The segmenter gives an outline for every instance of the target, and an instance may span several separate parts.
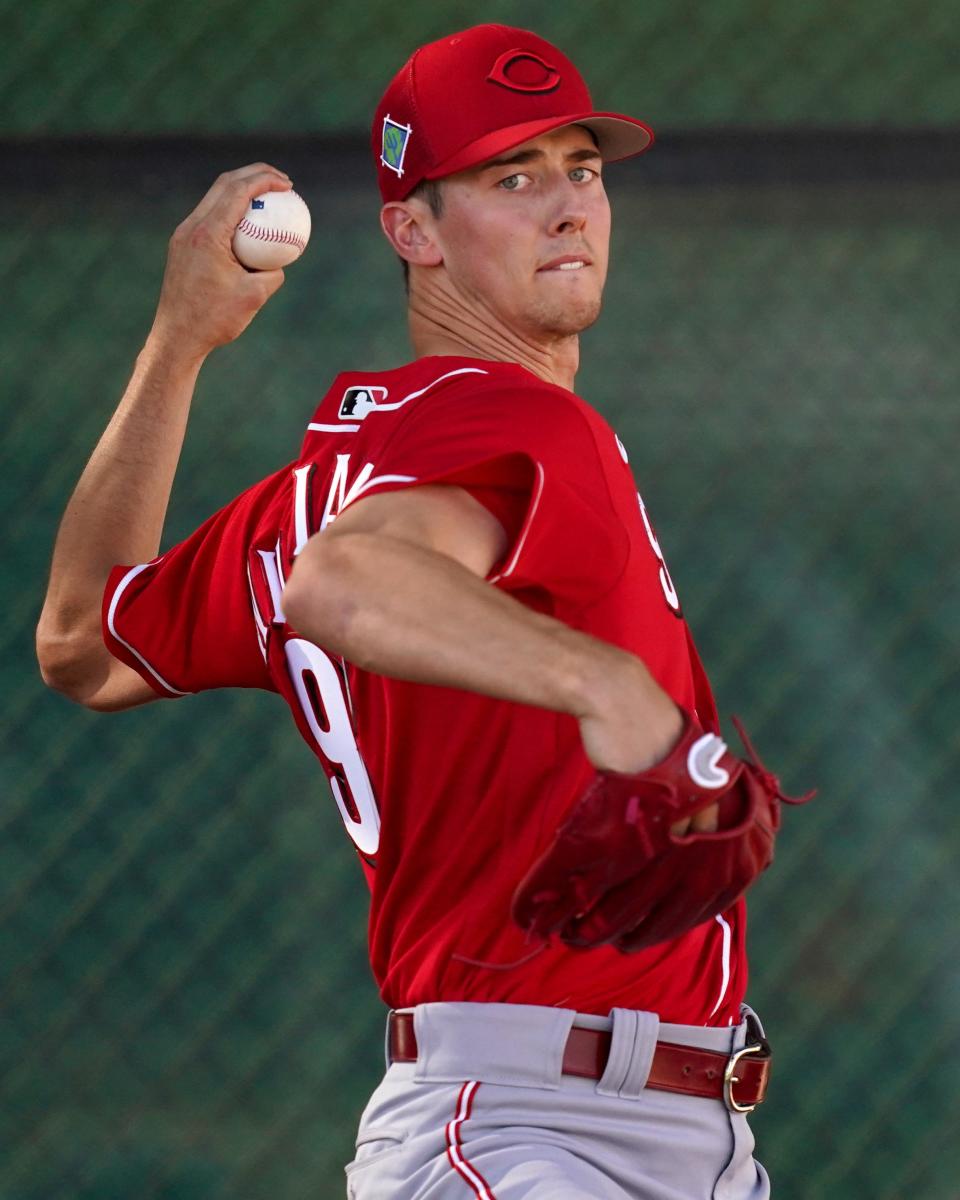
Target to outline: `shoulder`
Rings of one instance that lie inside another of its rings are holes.
[[[389,425],[425,409],[435,415],[448,408],[452,417],[467,404],[492,408],[515,406],[570,413],[602,420],[574,393],[543,380],[518,364],[473,358],[446,356],[428,356],[389,371],[347,371],[337,375],[321,406],[328,418],[334,415],[341,425],[352,423],[375,428],[385,420]]]
[[[430,382],[409,406],[407,417],[411,424],[436,423],[461,436],[476,430],[499,429],[504,435],[522,442],[548,445],[570,439],[578,442],[594,440],[607,434],[612,442],[612,433],[603,418],[575,393],[540,379],[527,370],[515,364],[471,360],[472,369],[444,373]]]
[[[426,357],[391,371],[375,372],[349,371],[337,376],[308,427],[300,461],[334,462],[349,454],[384,469],[400,471],[416,460],[421,470],[438,463],[477,461],[515,453],[545,464],[584,469],[616,454],[616,439],[603,418],[574,393],[543,380],[517,364],[473,358]]]

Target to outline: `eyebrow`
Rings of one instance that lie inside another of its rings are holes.
[[[481,169],[485,171],[508,165],[522,165],[547,157],[543,151],[531,149],[526,151],[510,152],[499,158],[490,160],[482,165]],[[570,162],[578,162],[602,158],[598,148],[580,148],[565,155],[566,160]]]

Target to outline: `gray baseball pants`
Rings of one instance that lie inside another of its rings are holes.
[[[744,1115],[730,1111],[722,1101],[644,1088],[646,1076],[657,1039],[730,1053],[746,1044],[746,1024],[724,1029],[661,1023],[653,1013],[614,1008],[609,1018],[586,1015],[567,1009],[507,1004],[439,1003],[418,1006],[414,1011],[419,1061],[391,1064],[361,1117],[355,1159],[346,1167],[348,1200],[719,1200],[769,1200],[769,1177],[753,1156],[754,1140]],[[598,1081],[560,1074],[563,1048],[572,1025],[612,1030],[611,1052],[603,1077]]]

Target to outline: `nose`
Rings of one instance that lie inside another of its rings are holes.
[[[562,235],[579,232],[583,229],[586,223],[586,215],[581,206],[573,205],[567,203],[553,219],[550,224],[550,234],[555,235]]]
[[[567,235],[580,232],[584,228],[587,218],[585,199],[582,190],[578,188],[565,176],[562,181],[558,181],[558,186],[553,199],[553,211],[549,225],[551,235]]]

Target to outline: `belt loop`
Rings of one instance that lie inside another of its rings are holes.
[[[762,1023],[756,1012],[745,1001],[740,1008],[741,1025],[745,1027],[743,1044],[764,1039],[765,1033]],[[740,1046],[734,1045],[734,1049],[740,1049]]]
[[[659,1028],[659,1018],[655,1013],[614,1007],[611,1011],[612,1024],[610,1050],[605,1069],[596,1089],[599,1094],[631,1099],[639,1098],[646,1084],[657,1043]]]

